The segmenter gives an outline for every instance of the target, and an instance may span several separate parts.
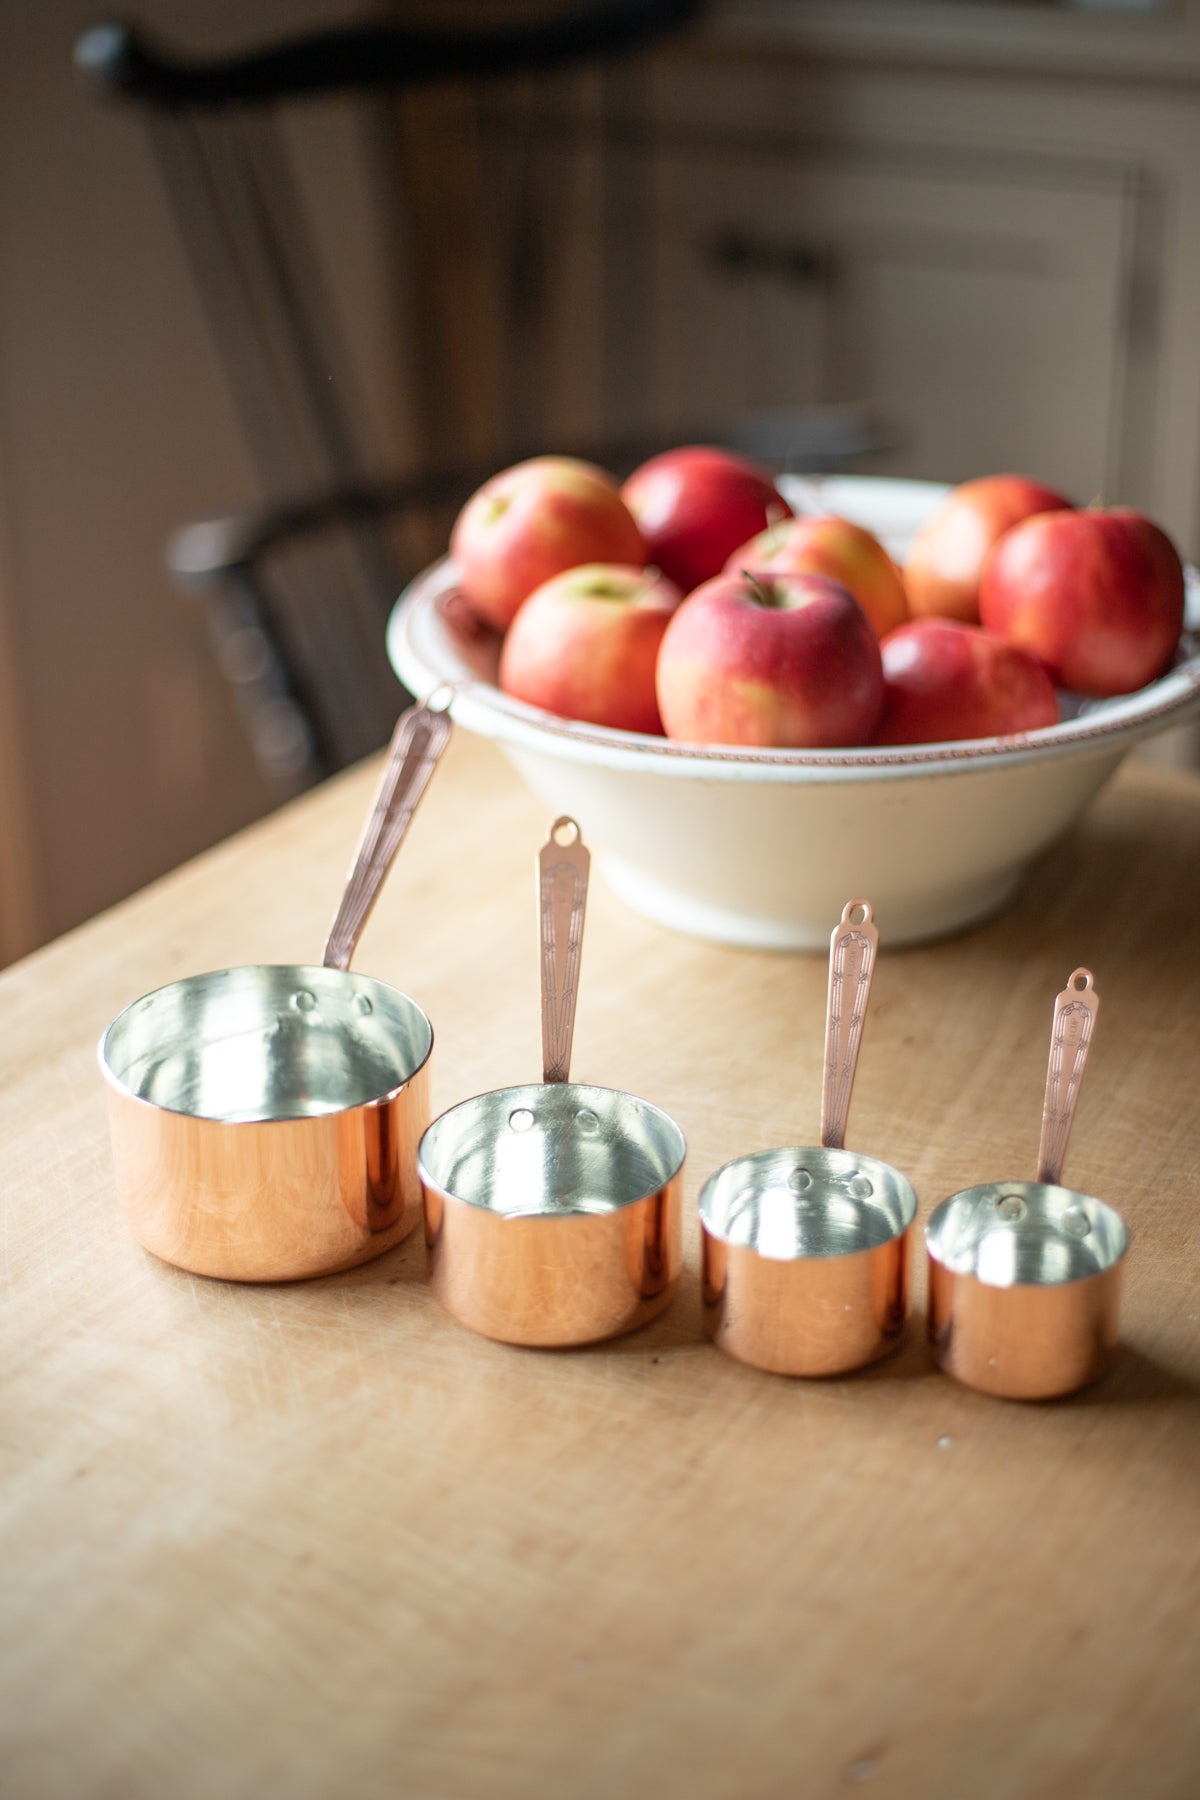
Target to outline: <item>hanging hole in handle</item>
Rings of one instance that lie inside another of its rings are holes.
[[[1075,991],[1082,992],[1086,991],[1094,985],[1094,977],[1090,970],[1080,967],[1073,972],[1069,979],[1068,986]]]
[[[869,924],[874,916],[870,902],[864,899],[858,898],[847,902],[841,915],[842,923],[851,923],[857,925]]]
[[[579,841],[581,836],[580,828],[575,820],[568,816],[564,815],[557,818],[551,828],[550,835],[552,841],[561,847],[567,847]]]

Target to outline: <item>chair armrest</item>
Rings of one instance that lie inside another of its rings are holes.
[[[461,503],[477,484],[459,472],[372,487],[345,489],[299,501],[198,520],[178,529],[168,542],[166,563],[173,576],[188,585],[201,585],[250,568],[269,553],[306,538],[316,537],[337,526],[363,524],[382,520],[420,504]]]

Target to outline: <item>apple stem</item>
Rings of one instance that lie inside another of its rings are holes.
[[[773,591],[757,576],[747,569],[743,568],[741,572],[757,603],[768,608],[774,608],[777,604]]]

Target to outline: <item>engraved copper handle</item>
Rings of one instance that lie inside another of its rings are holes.
[[[393,735],[372,809],[360,839],[344,891],[325,946],[323,961],[326,967],[347,970],[354,950],[422,795],[451,734],[451,722],[447,709],[452,691],[440,688],[426,703],[412,707],[401,716]]]
[[[1040,1183],[1059,1185],[1084,1070],[1100,1003],[1092,973],[1085,968],[1076,969],[1055,1001],[1036,1180]]]
[[[847,902],[831,940],[820,1141],[823,1148],[843,1148],[855,1074],[876,959],[878,939],[870,903],[860,898]],[[853,914],[861,911],[862,919],[855,923]]]
[[[579,979],[590,857],[575,820],[565,816],[557,819],[538,858],[543,1080],[546,1084],[568,1082]]]

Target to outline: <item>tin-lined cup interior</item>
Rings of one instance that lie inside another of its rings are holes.
[[[507,1088],[478,1096],[455,1107],[435,1121],[422,1138],[418,1161],[422,1180],[443,1193],[506,1217],[606,1214],[657,1192],[679,1172],[685,1157],[684,1135],[667,1115],[643,1100],[611,1089],[564,1083]]]
[[[700,1196],[700,1217],[707,1231],[729,1244],[753,1249],[760,1255],[774,1260],[841,1256],[875,1248],[902,1234],[914,1220],[918,1201],[909,1181],[889,1165],[851,1151],[811,1147],[765,1151],[730,1162],[709,1179]]]
[[[1064,1187],[1020,1181],[984,1184],[950,1197],[935,1209],[925,1229],[929,1255],[955,1275],[972,1275],[987,1285],[1001,1287],[1023,1284],[1053,1285],[1085,1279],[1111,1269],[1124,1255],[1129,1237],[1120,1216],[1104,1203]]]
[[[110,1026],[101,1043],[101,1063],[116,1081],[138,1097],[172,1112],[225,1123],[308,1118],[346,1110],[387,1096],[408,1082],[430,1055],[433,1031],[423,1011],[410,998],[378,981],[320,966],[265,965],[234,968],[190,977],[160,989],[132,1004]]]

